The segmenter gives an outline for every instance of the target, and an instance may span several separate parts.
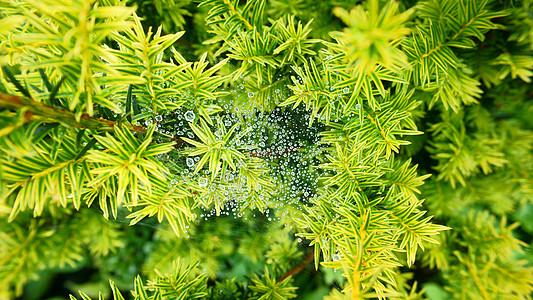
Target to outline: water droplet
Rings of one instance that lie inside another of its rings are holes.
[[[186,159],[186,163],[188,167],[192,167],[194,166],[194,162],[193,158],[190,158],[190,157]]]
[[[360,110],[361,106],[360,104],[356,104],[355,108],[358,112]]]
[[[206,187],[208,182],[206,178],[200,178],[199,181],[199,186],[202,187]]]
[[[187,111],[185,114],[185,119],[189,122],[190,122],[194,121],[195,117],[195,116],[194,112],[190,111]]]
[[[344,94],[348,94],[350,90],[348,87],[344,87],[346,88],[343,88],[343,92]]]
[[[163,118],[162,117],[161,115],[157,115],[156,114],[155,119],[157,122],[161,122]]]
[[[254,93],[253,92],[249,92],[248,95],[249,99],[250,98],[254,97]]]
[[[299,238],[297,240],[299,243],[303,241],[301,240],[303,239]]]

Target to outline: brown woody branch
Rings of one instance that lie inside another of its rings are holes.
[[[118,123],[101,117],[100,118],[92,117],[87,114],[82,114],[78,119],[75,113],[59,108],[47,105],[29,98],[2,93],[0,93],[0,109],[19,110],[26,109],[25,116],[26,123],[27,123],[33,120],[45,120],[51,122],[57,122],[69,127],[84,128],[99,131],[104,131],[111,132]],[[145,132],[145,127],[126,124],[122,124],[135,132]]]

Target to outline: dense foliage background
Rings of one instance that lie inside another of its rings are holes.
[[[104,297],[139,299],[348,299],[371,298],[404,299],[530,299],[533,288],[533,155],[533,90],[530,83],[533,69],[533,14],[531,1],[469,0],[390,1],[296,0],[153,0],[0,0],[0,275],[0,299],[66,299],[71,294],[81,299]]]

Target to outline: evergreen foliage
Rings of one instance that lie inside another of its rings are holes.
[[[533,114],[531,80],[533,73],[532,1],[482,0],[360,1],[172,0],[0,0],[0,299],[35,299],[44,297],[51,278],[65,274],[85,277],[82,282],[65,284],[71,299],[364,299],[530,299],[533,291],[533,222]]]

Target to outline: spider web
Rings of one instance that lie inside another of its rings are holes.
[[[244,85],[239,85],[224,99],[218,99],[218,105],[224,110],[218,114],[221,118],[214,124],[213,133],[220,138],[227,129],[237,124],[237,132],[249,129],[246,134],[238,139],[231,140],[230,144],[248,149],[250,156],[261,158],[271,180],[270,186],[253,190],[253,196],[247,188],[234,183],[239,176],[238,172],[227,172],[225,182],[207,183],[208,172],[192,173],[201,157],[180,158],[174,163],[184,165],[179,175],[196,180],[213,194],[205,196],[216,197],[218,193],[226,199],[223,208],[218,210],[213,207],[202,208],[195,223],[191,225],[191,233],[184,237],[176,237],[170,227],[156,223],[153,218],[144,220],[136,224],[154,231],[151,242],[160,249],[149,254],[141,269],[143,274],[156,275],[149,267],[154,267],[159,272],[171,272],[171,260],[179,257],[199,262],[199,270],[207,272],[210,277],[219,280],[235,278],[238,283],[249,281],[253,273],[262,275],[264,264],[275,270],[277,280],[283,280],[289,275],[293,277],[293,284],[299,288],[298,296],[302,292],[320,297],[328,293],[330,288],[340,289],[338,282],[343,282],[340,273],[321,267],[315,271],[313,249],[307,241],[295,236],[296,230],[292,218],[305,214],[305,208],[312,205],[312,199],[319,197],[317,187],[321,170],[315,167],[321,163],[324,146],[319,143],[319,134],[325,127],[317,122],[309,126],[310,113],[302,108],[291,109],[278,107],[270,110],[257,109],[258,95],[245,90]],[[157,129],[168,135],[173,133],[191,138],[196,137],[185,123],[196,117],[188,108],[171,114],[172,120],[164,119]],[[287,260],[281,261],[276,260],[275,250],[285,246],[295,252],[288,252]],[[267,205],[250,209],[247,204],[254,195]],[[128,222],[125,213],[116,220],[122,223]],[[172,124],[175,128],[169,128],[168,124]],[[278,89],[278,97],[282,96]]]

